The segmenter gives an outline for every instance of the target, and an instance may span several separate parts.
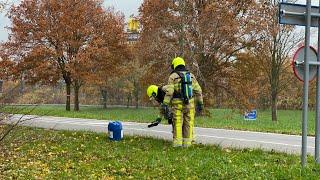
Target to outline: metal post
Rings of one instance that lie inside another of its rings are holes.
[[[308,111],[308,98],[309,78],[309,58],[310,36],[311,16],[311,0],[307,0],[307,14],[306,18],[305,37],[305,57],[304,55],[305,62],[304,81],[304,90],[303,95],[304,93],[303,104],[303,112],[302,131],[302,140],[301,159],[301,164],[303,167],[306,165],[307,149],[307,131]]]
[[[320,89],[320,66],[317,66],[317,71],[316,96],[316,110],[315,135],[315,162],[319,164],[320,163],[319,154],[319,150],[320,126]],[[320,48],[320,19],[318,19],[318,52],[317,61],[320,62],[320,54],[319,56]],[[320,0],[319,2],[319,7],[320,7]],[[320,8],[319,8],[319,12],[320,12]]]

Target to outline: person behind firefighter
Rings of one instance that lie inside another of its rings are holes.
[[[160,112],[160,113],[157,119],[148,126],[149,127],[157,126],[161,121],[163,118],[167,120],[168,120],[168,124],[172,124],[172,117],[171,112],[169,108],[169,106],[163,105],[163,102],[165,98],[170,98],[170,96],[165,96],[167,93],[172,94],[173,94],[173,90],[169,89],[169,87],[167,86],[162,86],[150,85],[147,89],[147,94],[151,101],[156,101],[161,105]],[[165,101],[170,101],[170,99],[168,99]],[[171,90],[172,92],[169,91]]]
[[[175,57],[172,61],[171,65],[172,71],[169,77],[168,83],[166,87],[167,94],[166,92],[162,105],[162,109],[165,109],[171,105],[171,109],[173,118],[173,146],[177,147],[182,146],[186,147],[190,146],[193,140],[194,134],[195,108],[197,108],[197,111],[201,114],[203,107],[203,103],[202,90],[195,76],[186,69],[184,59],[180,57]]]

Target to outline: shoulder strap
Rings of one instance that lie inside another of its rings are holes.
[[[171,74],[176,73],[180,76],[179,77],[183,79],[184,77],[184,73],[182,72],[189,73],[190,73],[188,70],[184,71],[183,72],[174,70],[174,72],[173,70]]]

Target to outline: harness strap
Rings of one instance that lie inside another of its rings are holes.
[[[173,97],[174,98],[179,98],[183,100],[185,104],[189,104],[189,98],[193,98],[188,96],[190,93],[188,89],[190,85],[192,85],[191,77],[187,78],[186,74],[189,73],[189,77],[190,75],[189,71],[186,71],[186,73],[184,73],[177,71],[173,71],[176,72],[178,74],[181,80],[181,92],[174,92]],[[192,90],[191,93],[192,95]]]

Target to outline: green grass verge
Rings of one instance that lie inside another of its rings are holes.
[[[246,130],[255,131],[280,133],[289,134],[301,134],[301,121],[302,115],[301,111],[293,110],[278,110],[278,122],[272,122],[271,117],[271,111],[258,111],[258,116],[256,121],[245,121],[238,111],[234,111],[229,109],[211,109],[210,111],[212,115],[211,117],[196,117],[196,126],[203,127]],[[129,108],[109,108],[105,110],[100,107],[81,107],[79,112],[69,111],[71,112],[66,111],[64,106],[48,106],[43,105],[38,107],[31,112],[31,114],[41,115],[56,116],[78,118],[113,120],[126,121],[143,122],[147,123],[153,121],[157,116],[158,112],[158,108],[141,108],[137,109]],[[315,112],[309,112],[308,131],[308,135],[315,135]],[[23,111],[17,111],[15,112],[23,113]],[[24,112],[29,111],[26,108]],[[163,121],[162,123],[167,123]]]
[[[320,167],[314,164],[312,158],[308,156],[308,167],[301,169],[299,156],[256,150],[245,149],[243,150],[225,149],[215,146],[211,146],[195,145],[189,148],[173,148],[170,142],[148,138],[138,137],[125,137],[121,142],[112,142],[106,139],[106,135],[86,132],[74,132],[45,130],[32,128],[18,128],[0,145],[0,179],[103,179],[318,179],[320,175]]]

